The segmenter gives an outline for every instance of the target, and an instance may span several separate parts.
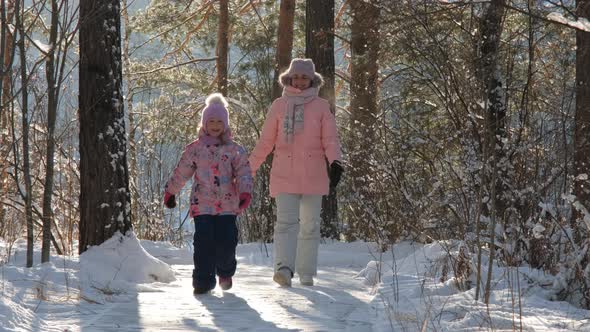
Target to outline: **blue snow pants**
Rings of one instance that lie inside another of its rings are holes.
[[[195,225],[194,242],[194,251],[193,258],[194,262],[193,279],[193,287],[213,289],[216,285],[216,275],[222,277],[231,277],[235,274],[237,263],[235,256],[238,239],[238,232],[235,215],[199,215],[194,218]]]

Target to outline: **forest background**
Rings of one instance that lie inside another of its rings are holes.
[[[348,0],[342,1],[170,0],[136,1],[1,0],[0,57],[2,61],[0,107],[0,237],[10,244],[26,235],[32,251],[34,241],[43,241],[42,261],[48,261],[50,249],[65,255],[105,241],[116,231],[133,229],[139,238],[184,245],[187,229],[188,188],[179,196],[179,209],[164,210],[162,203],[163,186],[185,146],[195,138],[205,96],[219,90],[230,99],[230,120],[236,141],[252,150],[270,103],[281,93],[276,78],[293,57],[311,57],[327,81],[321,95],[331,101],[338,122],[346,170],[342,184],[323,201],[322,237],[345,241],[363,240],[377,242],[384,251],[405,238],[423,242],[459,240],[459,250],[448,253],[453,263],[448,270],[466,288],[477,287],[479,296],[488,301],[490,284],[481,286],[481,254],[490,255],[489,266],[520,266],[525,264],[562,278],[557,298],[590,308],[588,163],[590,158],[590,0],[571,1],[440,1]],[[272,156],[257,174],[253,204],[240,219],[241,242],[269,242],[272,238],[274,203],[268,194],[268,177]],[[101,86],[88,86],[89,75],[100,75]],[[102,59],[110,70],[96,69]]]

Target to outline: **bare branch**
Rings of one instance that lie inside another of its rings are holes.
[[[160,67],[150,70],[147,71],[130,73],[130,75],[141,75],[152,74],[161,71],[168,70],[180,67],[185,65],[194,63],[199,62],[214,61],[218,58],[216,57],[212,57],[208,58],[202,58],[194,59],[181,63],[169,66],[164,66]]]

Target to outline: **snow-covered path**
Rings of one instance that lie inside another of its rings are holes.
[[[111,305],[108,309],[80,326],[81,331],[251,331],[371,331],[368,307],[369,298],[366,288],[357,280],[352,279],[350,271],[333,269],[320,271],[317,285],[312,287],[301,287],[295,282],[292,288],[279,288],[271,280],[272,271],[270,267],[263,267],[242,264],[238,270],[232,290],[224,292],[217,288],[209,295],[192,295],[191,278],[192,265],[175,265],[175,270],[179,273],[177,281],[167,285],[163,284],[158,287],[161,292],[140,292],[135,301]]]
[[[309,287],[301,286],[295,276],[292,288],[281,288],[272,281],[272,268],[260,258],[253,259],[247,255],[238,258],[239,263],[232,290],[224,292],[217,287],[212,293],[205,295],[193,295],[191,281],[192,265],[185,261],[181,264],[172,264],[177,280],[171,283],[156,283],[127,301],[107,304],[102,308],[94,306],[92,313],[80,308],[77,326],[73,328],[72,321],[53,322],[58,326],[62,324],[64,329],[72,331],[333,331],[372,331],[372,324],[375,320],[375,312],[371,313],[369,303],[372,297],[367,286],[353,276],[358,273],[358,268],[328,267],[320,268],[315,286]]]
[[[448,250],[440,243],[424,245],[408,242],[398,243],[391,252],[380,253],[376,244],[331,242],[320,245],[319,260],[319,274],[314,287],[301,287],[296,277],[292,288],[280,288],[272,282],[272,245],[259,243],[239,244],[238,249],[238,269],[232,290],[224,292],[218,288],[210,294],[193,296],[191,283],[192,254],[188,246],[178,248],[167,242],[138,241],[134,236],[113,239],[78,256],[53,256],[51,262],[25,269],[25,241],[20,241],[10,264],[0,265],[0,331],[28,332],[129,331],[403,331],[576,331],[590,331],[590,315],[588,310],[576,308],[566,302],[547,300],[553,293],[546,287],[555,281],[555,277],[530,268],[494,268],[494,286],[489,305],[474,300],[475,287],[466,291],[458,289],[453,278],[440,282],[441,262],[448,260]],[[40,260],[40,250],[36,250],[36,260]],[[378,270],[383,278],[378,282]]]

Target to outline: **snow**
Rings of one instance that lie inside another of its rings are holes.
[[[557,22],[571,27],[583,31],[590,32],[590,23],[587,18],[579,17],[577,20],[573,19],[569,19],[565,17],[562,13],[556,12],[552,12],[547,15],[548,20]]]
[[[80,256],[80,265],[81,283],[84,289],[102,289],[106,288],[121,292],[134,288],[138,284],[147,284],[155,282],[170,282],[175,281],[174,273],[170,266],[149,254],[141,245],[133,233],[128,238],[119,233],[99,246],[90,248]]]
[[[206,295],[193,296],[191,287],[192,255],[189,249],[175,247],[169,243],[139,240],[132,234],[125,236],[118,234],[101,245],[89,248],[83,255],[60,256],[52,255],[50,263],[40,264],[39,247],[35,251],[35,267],[25,268],[25,241],[19,240],[12,244],[0,239],[0,331],[123,331],[137,330],[212,331],[460,331],[499,330],[553,331],[590,330],[588,319],[590,312],[563,302],[548,300],[553,296],[552,287],[560,282],[558,278],[527,267],[494,267],[489,306],[475,300],[475,288],[462,287],[466,282],[455,278],[451,268],[445,277],[442,267],[454,261],[449,255],[456,258],[460,241],[423,244],[402,241],[383,253],[375,243],[356,242],[352,243],[331,242],[320,245],[319,270],[315,285],[310,287],[301,286],[295,276],[292,288],[280,288],[272,282],[272,244],[251,243],[239,245],[237,251],[238,267],[232,290],[222,291],[218,288]],[[482,266],[487,268],[487,258],[483,259]]]
[[[544,237],[543,232],[547,229],[541,224],[539,223],[535,224],[535,225],[532,230],[533,232],[533,236],[538,239],[540,239]]]
[[[362,278],[366,284],[372,286],[376,286],[380,280],[381,268],[380,270],[381,265],[379,261],[370,261],[364,269],[359,272],[356,276],[356,278]]]
[[[42,53],[47,54],[51,51],[52,47],[52,45],[50,45],[46,44],[39,40],[36,39],[34,40],[33,41],[34,44]]]

